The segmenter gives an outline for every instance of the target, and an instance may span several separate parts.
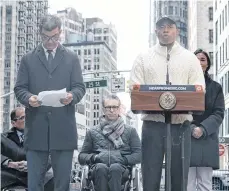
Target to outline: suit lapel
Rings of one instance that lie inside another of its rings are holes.
[[[21,146],[21,143],[16,130],[17,129],[13,128],[12,131],[11,130],[8,134],[8,138],[15,142],[18,146]]]
[[[40,46],[39,44],[36,52],[36,53],[39,58],[41,62],[44,66],[49,73],[49,71],[48,62],[43,48],[41,43]]]

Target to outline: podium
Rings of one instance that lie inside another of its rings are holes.
[[[165,181],[165,191],[171,191],[171,118],[172,114],[201,114],[205,109],[205,94],[201,85],[140,85],[136,84],[131,87],[131,109],[133,113],[138,114],[163,114],[165,118],[166,128],[166,149],[165,153],[166,158]],[[181,144],[182,170],[183,181],[182,179],[182,191],[187,191],[184,182],[184,136],[183,134]]]

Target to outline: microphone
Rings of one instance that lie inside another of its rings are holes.
[[[167,53],[167,59],[166,57],[167,62],[167,66],[166,79],[166,85],[171,85],[171,83],[169,79],[169,70],[168,72],[169,68],[168,70],[168,64],[170,60],[170,55],[171,54]]]
[[[168,52],[167,56],[167,60],[169,63],[170,59],[170,54]]]
[[[180,129],[180,133],[182,134],[187,130],[185,129],[190,128],[191,122],[189,120],[185,120],[182,124]]]

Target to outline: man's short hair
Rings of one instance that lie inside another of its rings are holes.
[[[119,105],[121,105],[121,101],[117,95],[112,94],[110,95],[109,95],[103,98],[102,103],[103,108],[105,105],[105,101],[108,100],[114,99],[115,100],[119,101]]]
[[[56,28],[59,27],[57,28],[61,29],[61,24],[62,26],[61,20],[60,18],[54,15],[53,15],[47,14],[49,15],[44,16],[41,20],[39,27],[40,33],[42,30],[43,29],[47,31],[51,31]]]
[[[11,121],[14,121],[16,117],[16,113],[18,110],[22,110],[25,108],[23,107],[16,107],[16,108],[12,110],[10,115]]]

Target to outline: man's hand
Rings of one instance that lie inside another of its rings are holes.
[[[21,171],[27,171],[27,162],[25,161],[14,162],[10,161],[8,164],[8,167],[11,168]]]
[[[10,161],[8,164],[8,167],[11,168],[15,169],[19,169],[20,162],[14,162]]]
[[[18,170],[21,171],[26,172],[27,170],[27,161],[21,161],[19,162],[18,163]]]
[[[39,107],[40,105],[40,103],[37,96],[35,95],[34,95],[30,97],[29,100],[29,105],[33,107]]]
[[[194,138],[199,139],[203,134],[203,130],[199,127],[195,127],[197,128],[194,128],[192,135]]]
[[[67,94],[66,98],[60,99],[60,102],[65,105],[67,105],[71,103],[73,99],[73,97],[72,93],[67,93]]]

